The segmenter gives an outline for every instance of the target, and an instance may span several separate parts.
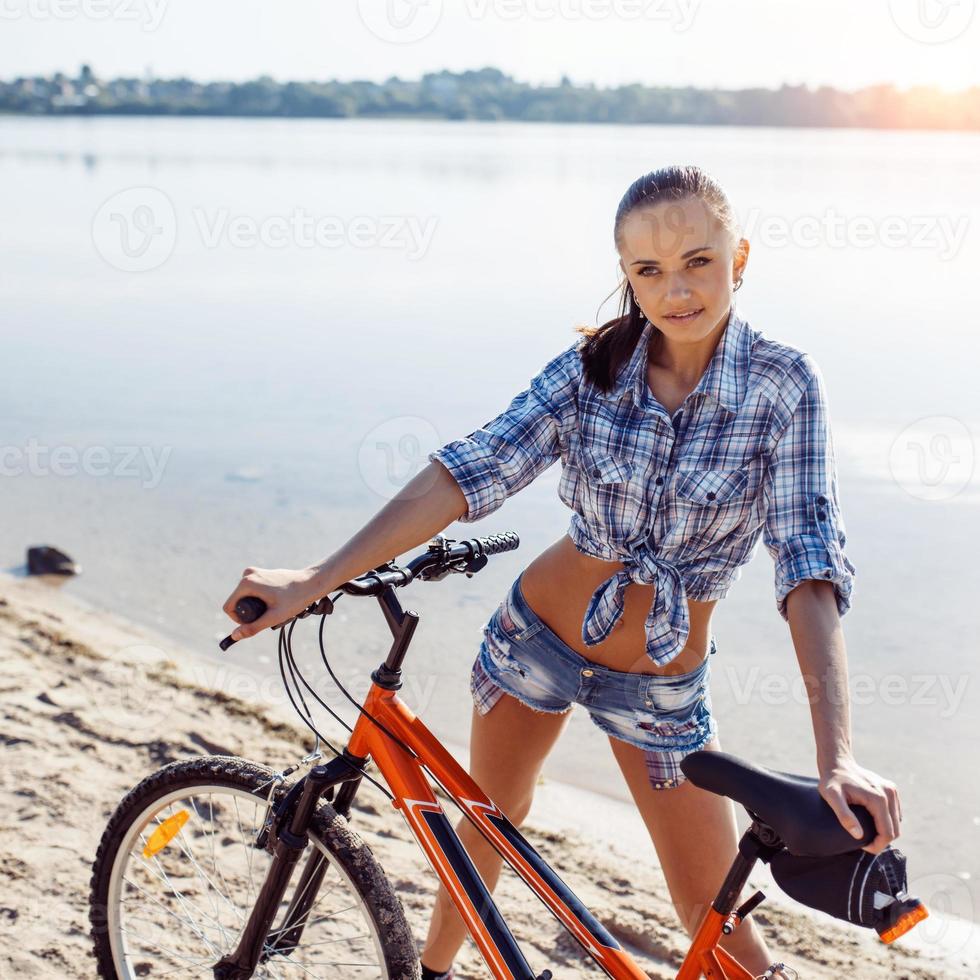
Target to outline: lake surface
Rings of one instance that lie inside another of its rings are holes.
[[[974,464],[980,415],[976,378],[980,332],[974,290],[980,247],[976,170],[980,137],[965,134],[417,122],[190,119],[32,119],[0,118],[3,478],[2,561],[14,569],[32,543],[65,547],[85,568],[66,588],[95,603],[133,616],[210,657],[229,624],[220,607],[246,565],[300,568],[337,548],[424,464],[426,452],[495,416],[552,355],[572,340],[574,324],[609,319],[617,276],[610,229],[617,201],[635,176],[669,162],[697,162],[719,176],[753,243],[739,310],[767,335],[811,351],[823,369],[830,397],[849,556],[858,569],[852,608],[844,620],[852,681],[854,742],[858,761],[898,782],[904,798],[903,848],[923,899],[969,918],[975,915],[980,857],[980,790],[974,775],[980,738],[977,684],[980,491]],[[568,526],[554,467],[482,524],[454,526],[456,538],[516,529],[523,545],[476,576],[417,586],[402,601],[423,616],[408,664],[404,697],[444,739],[465,743],[471,710],[467,679],[483,625],[517,573]],[[713,693],[725,748],[782,769],[813,772],[813,742],[790,634],[774,608],[772,561],[762,547],[714,619]],[[386,629],[375,605],[345,599],[327,630],[339,671],[357,692],[386,647]],[[603,736],[578,712],[545,770],[549,775],[619,797],[626,793]],[[235,648],[230,659],[272,672],[276,641],[268,635]],[[299,627],[301,658],[311,657],[315,630]]]

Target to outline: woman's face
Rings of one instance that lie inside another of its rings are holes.
[[[690,198],[636,209],[625,219],[621,228],[619,254],[623,270],[645,316],[671,340],[685,343],[703,340],[726,318],[732,301],[734,284],[745,268],[749,247],[745,238],[736,242],[700,199]]]

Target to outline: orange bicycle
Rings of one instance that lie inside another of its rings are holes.
[[[542,980],[552,974],[532,970],[436,797],[431,777],[610,977],[646,980],[647,975],[398,696],[403,663],[419,617],[400,606],[394,590],[418,579],[433,582],[451,573],[476,574],[491,555],[518,548],[517,534],[507,533],[457,542],[438,536],[404,568],[391,561],[343,585],[279,628],[279,667],[291,702],[318,739],[314,753],[284,772],[225,755],[170,764],[140,782],[119,804],[103,834],[93,868],[90,917],[99,973],[103,978],[209,976],[222,980],[254,977],[418,977],[418,951],[395,891],[372,853],[348,825],[352,804],[363,779],[376,784],[401,814],[440,880],[448,890],[495,979]],[[765,897],[760,891],[736,905],[756,860],[768,862],[779,884],[794,897],[857,924],[874,928],[889,943],[927,916],[923,905],[907,893],[904,856],[891,846],[875,856],[859,849],[876,836],[870,812],[854,807],[866,832],[860,842],[845,832],[811,778],[761,769],[722,752],[700,751],[684,759],[683,771],[694,784],[740,802],[752,817],[727,876],[692,940],[676,980],[752,980],[752,975],[719,945]],[[323,644],[324,623],[342,594],[377,597],[394,639],[386,659],[375,671],[363,705],[351,699],[330,668]],[[320,614],[319,643],[325,669],[360,712],[346,745],[327,764],[319,764],[322,736],[315,727],[307,698],[335,714],[303,675],[292,654],[291,637],[298,619]],[[252,621],[266,610],[261,600],[246,596],[235,609],[242,621]],[[366,771],[373,762],[387,787]]]

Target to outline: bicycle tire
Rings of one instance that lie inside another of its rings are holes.
[[[131,980],[138,976],[153,976],[152,962],[130,970],[121,926],[123,898],[113,899],[122,893],[131,850],[156,814],[153,807],[171,806],[183,791],[192,801],[209,789],[210,809],[204,818],[212,821],[220,810],[212,803],[215,790],[227,792],[239,815],[238,799],[250,799],[267,813],[267,800],[277,801],[287,788],[275,783],[272,769],[232,756],[210,756],[171,764],[146,777],[123,798],[109,820],[97,850],[91,877],[89,918],[98,974],[104,980]],[[360,900],[359,907],[372,930],[375,949],[380,948],[379,973],[386,980],[417,980],[420,974],[418,953],[400,901],[384,871],[365,842],[329,804],[321,802],[310,825],[310,840]],[[250,873],[253,857],[260,849],[247,847]],[[330,970],[331,979],[342,978],[345,971]],[[303,938],[294,950],[306,950]],[[291,888],[304,862],[301,857]],[[264,975],[277,964],[271,959]],[[212,855],[217,834],[212,831]],[[242,910],[247,918],[251,905]],[[165,871],[162,878],[171,883]],[[203,975],[212,976],[209,968]]]

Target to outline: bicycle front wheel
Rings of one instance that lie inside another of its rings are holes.
[[[285,791],[270,769],[233,757],[207,757],[171,764],[143,780],[120,803],[103,834],[92,871],[90,918],[99,975],[106,980],[132,980],[149,977],[187,978],[211,977],[213,964],[235,949],[273,857],[255,843],[273,805]],[[300,860],[267,939],[265,953],[254,975],[269,978],[312,977],[340,980],[406,980],[420,976],[417,953],[401,903],[369,848],[331,807],[321,803],[310,828],[311,846]],[[317,888],[300,940],[280,926],[291,901],[297,900],[309,855],[323,859],[322,874],[305,880],[308,889]]]

